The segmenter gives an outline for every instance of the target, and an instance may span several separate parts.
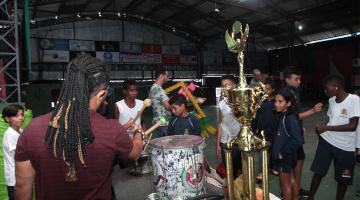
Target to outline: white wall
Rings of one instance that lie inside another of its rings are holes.
[[[87,40],[108,41],[122,41],[139,43],[162,44],[178,44],[191,43],[184,39],[169,32],[164,31],[158,28],[139,23],[134,22],[124,21],[124,26],[122,26],[122,21],[108,20],[93,20],[91,21],[79,21],[72,23],[68,23],[33,29],[31,29],[31,37],[46,38],[69,39]],[[122,35],[123,31],[121,30],[124,28],[124,39]]]

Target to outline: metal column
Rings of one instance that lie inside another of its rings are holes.
[[[1,15],[0,24],[0,59],[4,63],[0,70],[0,74],[3,74],[3,80],[7,83],[0,81],[0,85],[1,89],[6,89],[6,96],[0,96],[0,102],[6,103],[7,102],[21,102],[20,83],[20,70],[19,55],[18,24],[18,17],[17,0],[9,1],[14,4],[12,5],[6,0],[0,0],[0,17]],[[13,6],[13,8],[8,8],[8,6]]]

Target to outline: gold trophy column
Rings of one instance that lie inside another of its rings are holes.
[[[234,198],[233,170],[231,152],[232,154],[232,148],[238,148],[241,152],[243,179],[243,193],[236,199],[251,200],[255,200],[256,198],[254,166],[254,153],[260,151],[262,152],[263,184],[263,194],[264,200],[269,200],[268,181],[268,154],[267,149],[268,145],[263,135],[262,139],[260,139],[254,135],[250,128],[251,121],[255,118],[256,112],[260,107],[266,96],[263,85],[261,84],[255,88],[251,88],[247,85],[243,70],[244,62],[244,53],[249,30],[248,24],[243,30],[242,24],[237,21],[232,26],[232,32],[226,31],[225,36],[226,43],[229,51],[237,54],[237,59],[239,63],[239,85],[235,88],[224,88],[224,98],[232,110],[234,115],[241,124],[240,133],[227,144],[226,156],[227,179],[229,199],[233,200]]]

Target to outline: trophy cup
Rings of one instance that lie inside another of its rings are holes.
[[[261,150],[262,158],[263,194],[263,200],[269,200],[268,181],[268,145],[262,132],[261,131],[262,138],[255,136],[251,129],[251,122],[255,117],[257,111],[266,97],[264,90],[264,86],[261,82],[257,87],[252,88],[247,85],[243,70],[244,64],[244,53],[249,30],[247,23],[243,29],[241,22],[237,21],[232,25],[232,32],[226,31],[225,34],[225,38],[227,45],[229,51],[237,54],[237,58],[239,65],[239,84],[235,87],[232,88],[227,86],[222,89],[222,95],[226,102],[231,108],[234,115],[241,124],[240,131],[236,137],[227,143],[227,147],[225,150],[225,156],[226,164],[228,196],[230,200],[234,199],[233,169],[232,160],[232,148],[238,148],[241,152],[243,179],[243,193],[236,199],[255,200],[255,186],[254,163],[254,153]]]

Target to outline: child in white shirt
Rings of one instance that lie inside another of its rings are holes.
[[[3,109],[2,116],[7,123],[9,124],[9,128],[5,131],[3,139],[3,143],[4,165],[4,170],[5,182],[7,186],[9,200],[14,200],[14,187],[16,182],[15,177],[15,162],[14,158],[17,142],[20,135],[22,131],[20,128],[24,121],[24,108],[17,104],[12,104],[7,106]]]

